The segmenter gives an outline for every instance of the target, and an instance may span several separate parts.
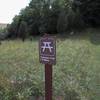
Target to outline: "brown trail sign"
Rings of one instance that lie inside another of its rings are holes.
[[[47,37],[43,37],[40,39],[39,46],[39,50],[40,48],[39,53],[40,62],[44,64],[56,64],[56,41],[54,37],[46,36]]]
[[[52,65],[55,64],[56,64],[56,41],[54,37],[48,36],[43,36],[45,37],[40,38],[39,45],[39,57],[40,63],[46,64],[45,65],[45,100],[52,100]]]

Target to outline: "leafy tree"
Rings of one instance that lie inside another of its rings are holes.
[[[28,34],[27,31],[27,23],[25,21],[21,21],[18,32],[18,36],[22,38],[23,42],[24,41]]]
[[[29,35],[33,35],[32,36],[41,34],[46,32],[47,33],[51,34],[52,33],[57,33],[57,31],[58,29],[60,30],[61,28],[61,31],[58,31],[59,32],[65,31],[69,29],[71,28],[69,27],[74,27],[75,24],[72,23],[78,23],[76,22],[78,21],[74,22],[76,17],[77,13],[73,12],[72,9],[72,0],[31,0],[31,1],[28,6],[20,11],[19,15],[15,16],[12,23],[11,24],[10,26],[9,24],[8,30],[11,36],[14,37],[21,37],[21,34],[24,34],[19,31],[20,30],[22,30],[22,27],[19,25],[23,24],[20,22],[25,22],[27,25],[27,33],[29,33]],[[72,24],[69,24],[70,23]]]
[[[74,0],[73,5],[73,7],[74,11],[80,10],[79,11],[82,16],[82,18],[85,22],[85,23],[89,24],[93,26],[100,26],[100,12],[99,14],[100,10],[100,0]]]
[[[8,24],[7,28],[9,35],[8,37],[13,38],[19,37],[18,36],[18,30],[20,22],[20,16],[17,16],[17,15],[13,18],[13,22],[9,25]]]
[[[63,5],[64,5],[60,12],[57,25],[57,29],[58,33],[64,33],[68,32],[69,34],[69,31],[73,31],[80,30],[84,28],[84,22],[81,17],[81,13],[80,15],[79,11],[74,11],[72,8],[73,1],[71,0],[63,0]]]
[[[43,6],[41,19],[40,22],[40,28],[41,30],[40,31],[44,33],[46,32],[51,34],[52,33],[57,33],[57,29],[56,29],[58,17],[60,9],[59,2],[58,1],[54,1],[53,3],[49,5],[49,3],[47,3]]]
[[[56,29],[58,17],[60,8],[59,1],[60,0],[56,1],[58,0],[53,0],[51,3],[50,0],[33,0],[28,4],[30,5],[20,11],[19,15],[14,17],[13,22],[11,24],[8,29],[9,31],[12,35],[12,36],[19,37],[20,37],[22,33],[18,33],[20,32],[19,30],[21,29],[18,29],[22,26],[20,26],[22,21],[24,21],[27,25],[27,30],[30,35],[35,36],[33,35],[38,35],[42,33],[48,32],[49,33],[57,33],[57,29]]]

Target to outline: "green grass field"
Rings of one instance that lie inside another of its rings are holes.
[[[65,98],[64,100],[100,100],[100,49],[100,44],[98,43],[99,44],[92,43],[89,36],[83,37],[82,38],[78,37],[71,36],[67,37],[61,38],[57,37],[57,63],[53,68],[53,92],[55,96],[61,96]],[[38,44],[38,43],[39,38],[33,40],[33,41],[26,40],[25,42],[20,41],[22,40],[17,40],[3,41],[1,46],[0,44],[0,91],[2,86],[4,90],[8,92],[12,90],[15,95],[20,99],[17,100],[27,100],[26,98],[30,95],[30,91],[35,93],[33,94],[36,95],[43,95],[44,93],[44,65],[39,63]],[[14,84],[15,81],[16,83],[14,87],[16,87],[16,89],[12,89],[12,85],[10,84]],[[1,91],[0,94],[1,98],[4,95],[10,96],[7,94],[1,94]],[[13,100],[11,99],[1,99],[4,100]],[[30,83],[25,83],[27,81]],[[17,82],[17,81],[21,83],[17,83]],[[67,98],[72,98],[70,99]]]

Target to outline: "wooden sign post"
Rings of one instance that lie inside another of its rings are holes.
[[[45,64],[45,100],[52,100],[52,65],[55,64],[56,64],[56,41],[54,37],[47,36],[43,36],[45,37],[40,38],[39,45],[39,58],[41,63]]]

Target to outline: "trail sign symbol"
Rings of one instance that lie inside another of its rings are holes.
[[[46,49],[49,49],[50,52],[52,52],[52,48],[54,48],[50,46],[51,42],[43,42],[44,46],[41,46],[42,49],[43,47],[43,51],[44,53]]]
[[[53,37],[47,36],[49,37],[44,37],[40,38],[39,45],[39,58],[41,63],[45,64],[49,63],[47,64],[55,64],[56,62],[56,42],[54,37]]]

